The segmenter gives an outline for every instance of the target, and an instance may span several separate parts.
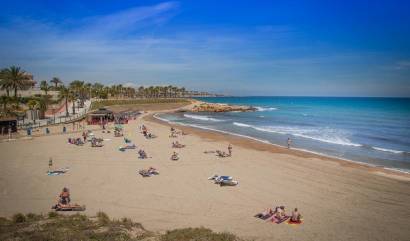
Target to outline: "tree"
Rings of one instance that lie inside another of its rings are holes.
[[[45,115],[45,111],[46,112],[48,108],[49,96],[45,95],[39,98],[37,102],[37,106],[36,106],[39,111],[39,117],[40,119],[44,119]]]
[[[19,67],[14,66],[10,66],[12,67],[7,68],[2,71],[3,80],[2,88],[4,88],[3,86],[4,84],[8,90],[13,89],[14,91],[14,97],[17,97],[17,91],[19,90],[23,90],[29,88],[33,83],[32,79],[32,75],[26,72]]]
[[[50,90],[50,86],[49,86],[47,81],[45,80],[44,80],[40,82],[40,89],[44,91],[45,93],[46,96],[49,90]]]
[[[76,95],[74,91],[69,91],[68,99],[71,103],[72,101],[72,113],[73,115],[77,114],[75,112],[75,102],[77,98],[76,99]]]
[[[49,81],[54,84],[54,87],[56,91],[57,89],[59,84],[62,84],[62,81],[57,77],[53,77],[52,80]]]
[[[144,90],[145,90],[143,86],[140,86],[138,89],[138,95],[140,98],[144,97]]]
[[[5,113],[9,112],[8,111],[7,105],[12,102],[12,99],[8,96],[0,96],[0,102],[2,106],[2,111]]]
[[[60,86],[59,95],[60,98],[64,98],[65,100],[65,104],[66,116],[69,116],[68,107],[68,99],[70,98],[70,94],[71,94],[69,89],[64,86]]]
[[[1,69],[3,70],[0,70],[0,89],[5,90],[7,95],[8,97],[9,95],[9,93],[11,89],[11,83],[6,77],[6,73],[5,69]]]

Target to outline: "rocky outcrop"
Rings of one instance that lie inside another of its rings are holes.
[[[249,106],[233,105],[222,104],[210,103],[201,103],[199,104],[193,105],[192,109],[189,111],[196,112],[241,112],[256,111],[257,109],[253,107]]]

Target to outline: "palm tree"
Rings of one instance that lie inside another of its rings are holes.
[[[39,117],[40,119],[44,119],[46,110],[48,109],[49,96],[45,95],[39,98],[36,106],[39,111]]]
[[[80,99],[81,103],[82,106],[84,102],[84,82],[85,81],[75,80],[70,83],[70,89],[72,93],[73,96],[70,98],[73,102],[73,107],[76,99]],[[75,111],[73,111],[73,114],[75,114]]]
[[[46,96],[51,87],[49,86],[47,81],[45,80],[44,80],[40,82],[40,89],[44,91],[45,93]]]
[[[54,77],[49,81],[54,84],[54,87],[56,91],[57,89],[59,84],[63,83],[62,82],[58,77]]]
[[[29,110],[33,110],[37,105],[37,101],[33,99],[30,99],[27,103],[27,105],[29,109]]]
[[[5,69],[1,69],[3,70],[0,70],[0,89],[5,90],[6,90],[7,96],[9,96],[9,94],[11,87],[11,83],[6,77],[6,73]]]
[[[71,94],[69,89],[64,86],[60,86],[59,95],[60,98],[64,98],[65,100],[65,106],[66,112],[66,116],[69,116],[68,107],[68,99],[69,99]]]
[[[72,113],[73,115],[77,114],[75,112],[75,104],[76,98],[77,100],[76,93],[73,91],[69,91],[68,99],[71,103],[72,101]]]
[[[142,86],[141,85],[138,89],[138,95],[141,97],[139,98],[144,97],[144,87]]]
[[[0,102],[2,106],[3,112],[5,113],[9,112],[7,110],[7,105],[12,101],[10,97],[8,96],[0,96]]]
[[[9,89],[14,89],[14,97],[17,97],[17,91],[19,90],[23,90],[29,88],[32,84],[33,83],[32,79],[32,75],[26,72],[19,67],[13,66],[10,67],[5,69],[4,68],[2,75],[3,80],[5,80],[5,84],[1,84],[4,85]]]

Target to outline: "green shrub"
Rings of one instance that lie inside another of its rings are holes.
[[[12,220],[15,223],[22,223],[26,221],[27,219],[25,215],[20,213],[16,213],[18,214],[13,215]]]
[[[209,241],[235,241],[239,240],[235,235],[228,233],[216,233],[211,230],[206,228],[201,227],[199,228],[192,228],[176,229],[171,231],[167,231],[167,233],[161,236],[160,239],[162,241],[190,241],[194,240]]]
[[[96,215],[98,219],[99,224],[101,225],[105,225],[109,223],[110,223],[110,219],[108,215],[105,213],[101,211],[99,211]]]
[[[41,215],[32,213],[28,213],[26,216],[29,221],[35,221],[40,220],[44,217]]]
[[[48,217],[51,218],[55,218],[59,216],[60,215],[56,212],[52,212],[52,211],[48,213]]]

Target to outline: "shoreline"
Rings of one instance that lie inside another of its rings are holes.
[[[165,120],[155,115],[162,113],[174,113],[179,109],[173,110],[169,110],[157,112],[153,112],[147,115],[142,117],[145,120],[169,126],[177,126],[181,129],[188,132],[193,133],[198,136],[205,139],[211,139],[217,141],[227,141],[233,144],[239,144],[239,146],[250,149],[262,151],[267,151],[278,154],[285,154],[305,158],[317,158],[323,161],[330,161],[338,163],[341,167],[350,167],[364,170],[374,174],[398,180],[410,182],[410,172],[400,170],[383,166],[379,166],[368,163],[332,156],[303,149],[296,148],[288,149],[286,147],[263,140],[248,136],[234,133],[229,133],[224,131],[201,127],[181,124]],[[248,143],[243,143],[245,139]],[[181,108],[186,108],[186,106]]]

